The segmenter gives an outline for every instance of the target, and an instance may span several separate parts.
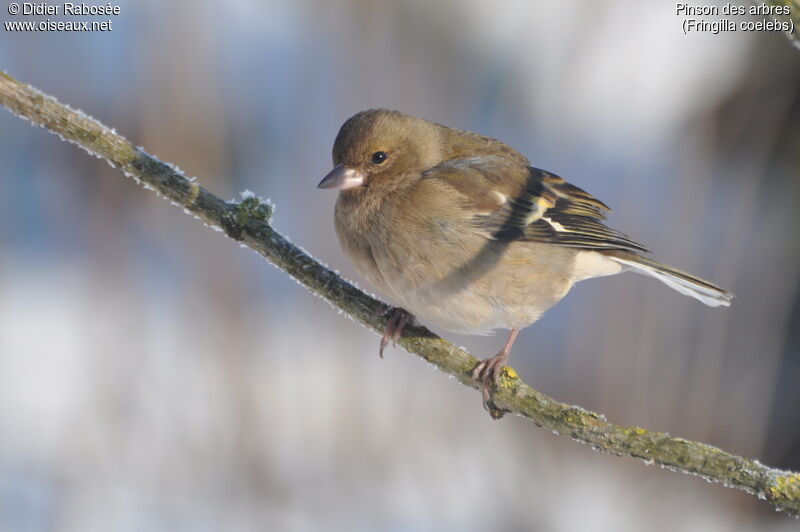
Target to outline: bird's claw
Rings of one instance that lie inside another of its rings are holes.
[[[472,373],[472,378],[482,383],[482,395],[484,408],[491,412],[497,409],[491,404],[490,391],[490,385],[497,384],[505,364],[508,360],[508,353],[502,351],[493,357],[481,361],[474,369]]]
[[[389,315],[383,335],[380,342],[379,357],[383,358],[384,350],[391,339],[394,347],[402,335],[405,327],[410,324],[415,325],[416,321],[413,315],[401,308],[392,308],[383,315]]]

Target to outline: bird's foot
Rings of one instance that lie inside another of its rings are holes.
[[[482,386],[483,405],[493,418],[498,419],[503,417],[504,412],[496,407],[491,400],[490,393],[490,384],[499,384],[500,377],[503,372],[504,364],[507,363],[512,346],[519,332],[519,329],[511,329],[509,336],[500,352],[493,357],[481,361],[474,369],[472,373],[472,378],[481,382]],[[508,372],[509,376],[517,376],[513,369],[508,368]]]
[[[481,361],[475,368],[472,373],[473,379],[478,380],[482,383],[483,406],[490,411],[497,410],[491,405],[490,394],[490,385],[497,384],[504,366],[508,362],[509,354],[504,350],[493,357]]]
[[[384,315],[389,315],[384,332],[380,342],[379,356],[383,358],[384,349],[391,339],[394,347],[397,341],[402,336],[404,328],[408,325],[417,326],[416,318],[411,314],[400,307],[388,310]]]

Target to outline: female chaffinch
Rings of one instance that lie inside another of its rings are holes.
[[[366,279],[398,304],[381,341],[380,355],[390,338],[398,339],[404,326],[416,317],[450,331],[469,334],[486,334],[496,329],[510,329],[510,335],[498,354],[479,363],[472,374],[483,383],[484,403],[489,399],[489,384],[497,379],[520,329],[534,323],[543,312],[563,298],[576,281],[630,271],[652,276],[681,293],[697,299],[709,306],[729,306],[733,295],[711,283],[641,255],[647,249],[603,223],[608,207],[585,191],[548,172],[531,167],[525,157],[501,141],[471,132],[452,128],[390,110],[376,109],[358,113],[344,122],[333,145],[333,170],[319,183],[318,188],[340,190],[335,210],[335,226],[343,250]]]

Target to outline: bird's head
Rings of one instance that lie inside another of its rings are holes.
[[[442,126],[395,111],[375,109],[358,113],[347,120],[342,126],[336,138],[333,149],[333,170],[319,183],[318,188],[343,190],[361,187],[384,190],[394,190],[405,182],[417,179],[423,171],[436,165],[442,160],[441,137]]]

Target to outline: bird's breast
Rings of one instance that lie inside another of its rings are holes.
[[[389,296],[392,303],[414,314],[423,324],[434,325],[452,332],[468,334],[486,334],[496,329],[522,328],[537,320],[544,311],[563,297],[572,285],[571,273],[575,259],[575,251],[536,243],[504,242],[489,240],[478,234],[468,222],[443,216],[415,216],[409,219],[389,205],[366,218],[363,211],[352,213],[354,206],[339,200],[336,211],[336,228],[343,249],[358,270],[375,288]]]

